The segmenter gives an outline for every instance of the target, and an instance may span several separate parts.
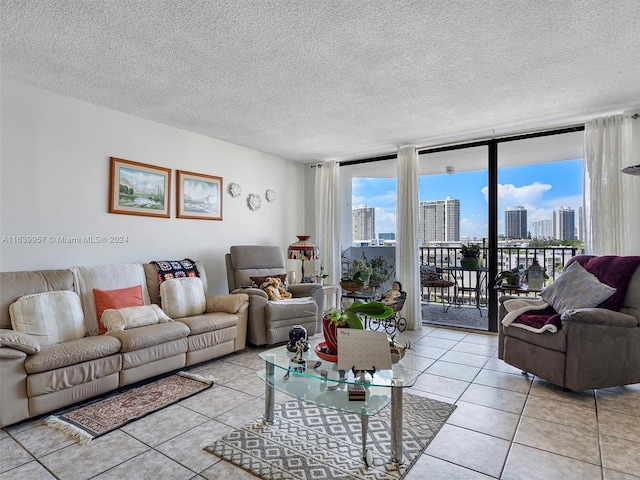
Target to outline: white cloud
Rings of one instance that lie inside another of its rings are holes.
[[[512,184],[498,184],[498,197],[499,209],[503,205],[506,207],[511,206],[533,204],[540,202],[545,192],[549,191],[553,185],[535,182],[533,184],[517,187]],[[488,186],[482,187],[482,193],[485,197],[485,201],[488,201]]]
[[[485,222],[482,223],[473,221],[467,218],[462,218],[460,221],[460,227],[461,235],[464,231],[464,236],[476,238],[480,239],[488,237],[488,224]]]

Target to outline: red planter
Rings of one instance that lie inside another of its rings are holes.
[[[337,326],[328,319],[324,318],[323,321],[323,331],[325,339],[326,344],[330,354],[337,355],[337,328],[350,328],[346,325]]]

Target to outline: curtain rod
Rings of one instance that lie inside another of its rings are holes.
[[[494,136],[485,138],[474,139],[463,143],[453,143],[430,146],[416,147],[418,154],[429,153],[435,153],[487,145],[492,142],[501,143],[554,135],[583,131],[585,128],[584,124],[580,124],[547,130],[542,130],[528,133],[512,134],[499,137]],[[397,153],[393,153],[375,157],[339,162],[339,166],[348,166],[387,160],[392,160],[397,158]]]

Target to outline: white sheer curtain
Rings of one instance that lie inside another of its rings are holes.
[[[620,169],[632,164],[631,117],[627,115],[612,115],[614,116],[595,118],[585,123],[584,174],[584,206],[585,248],[588,253],[596,255],[640,255],[640,177],[622,173]]]
[[[417,151],[413,145],[398,148],[397,177],[397,186],[396,255],[397,276],[407,294],[407,300],[404,306],[404,311],[407,322],[407,328],[411,330],[418,330],[422,328],[422,322],[420,304],[419,257],[419,248],[417,230],[419,210],[419,180]]]
[[[327,284],[335,285],[339,283],[341,274],[340,230],[339,187],[339,164],[335,161],[327,161],[318,166],[318,171],[315,178],[316,207],[316,241],[320,250],[320,264],[323,268],[323,272],[328,275],[326,280]]]

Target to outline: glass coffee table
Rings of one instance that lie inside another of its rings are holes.
[[[373,462],[371,451],[366,449],[368,417],[375,415],[391,404],[391,457],[387,468],[397,469],[402,462],[403,389],[414,385],[420,373],[416,364],[416,359],[412,350],[406,351],[404,358],[389,370],[380,370],[373,373],[338,370],[337,363],[319,357],[314,347],[320,342],[311,342],[309,350],[303,354],[304,364],[291,362],[296,353],[289,352],[284,345],[258,354],[265,362],[266,368],[256,373],[265,383],[265,404],[264,423],[271,424],[274,419],[274,400],[275,390],[304,402],[340,411],[359,414],[362,420],[362,458],[369,467]],[[364,400],[349,400],[349,391],[354,388],[364,390]]]

